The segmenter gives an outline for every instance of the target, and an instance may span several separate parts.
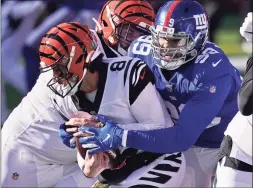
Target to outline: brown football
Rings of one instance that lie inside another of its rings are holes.
[[[84,148],[83,149],[82,144],[79,144],[81,143],[77,140],[79,139],[76,139],[76,147],[78,151],[84,160],[86,155],[87,149],[88,148]]]
[[[119,158],[118,156],[120,155],[118,150],[113,150],[115,151],[110,150],[112,151],[107,151],[105,152],[108,156],[110,160],[109,165],[111,168],[112,169],[117,168],[120,164]],[[77,138],[76,140],[76,147],[78,151],[82,157],[84,159],[85,159],[86,153],[89,148],[83,148],[79,141],[78,140]]]
[[[84,148],[83,149],[82,144],[79,143],[78,138],[77,136],[76,141],[76,147],[83,159],[84,158],[85,160],[86,153],[89,148]],[[104,126],[104,124],[100,122],[96,122],[91,125],[96,128],[100,128]]]

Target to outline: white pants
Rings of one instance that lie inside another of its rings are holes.
[[[193,147],[182,153],[184,153],[186,161],[186,170],[184,179],[181,187],[211,187],[212,183],[211,183],[218,160],[219,149],[203,148],[197,147]]]
[[[23,149],[11,149],[6,146],[3,150],[1,158],[1,183],[2,187],[56,187],[91,187],[97,179],[89,179],[85,177],[76,162],[69,164],[62,165],[56,164],[47,164],[37,160],[33,154],[29,150]]]
[[[235,142],[233,142],[232,148],[229,157],[231,157],[237,159],[246,163],[251,166],[251,167],[252,171],[248,172],[231,168],[231,167],[224,165],[226,160],[229,158],[225,155],[219,163],[218,162],[216,173],[216,183],[215,187],[252,187],[252,172],[253,171],[252,164],[252,157],[251,157],[247,155],[237,146]]]

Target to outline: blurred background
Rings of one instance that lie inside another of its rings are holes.
[[[19,103],[22,99],[32,88],[39,74],[39,64],[38,47],[41,39],[50,28],[60,23],[70,21],[78,21],[87,25],[91,28],[95,28],[95,24],[92,20],[93,17],[97,18],[99,13],[103,6],[106,0],[53,0],[33,1],[21,0],[17,1],[3,0],[1,2],[1,55],[1,122],[2,124],[8,115]],[[239,33],[239,29],[242,24],[244,19],[253,6],[252,0],[198,0],[206,9],[209,15],[210,31],[210,41],[214,42],[222,48],[229,57],[233,65],[240,70],[243,76],[248,55],[252,52],[252,45],[245,42]],[[153,6],[156,12],[162,4],[168,1],[162,0],[148,0]]]

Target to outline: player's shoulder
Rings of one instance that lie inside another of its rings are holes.
[[[209,66],[209,65],[215,68],[216,67],[218,67],[214,62],[218,60],[220,60],[226,64],[229,63],[230,65],[230,62],[228,58],[220,47],[218,47],[215,43],[207,42],[207,43],[204,47],[199,53],[195,61],[196,64],[199,64],[205,66]]]
[[[128,73],[132,75],[135,71],[137,77],[140,71],[145,68],[149,69],[145,61],[141,60],[143,59],[127,56],[123,56],[121,57],[111,58],[107,58],[103,60],[104,62],[108,64],[109,71],[114,72],[118,71],[117,72],[117,73],[121,72],[127,75],[128,75]]]
[[[237,71],[233,66],[228,58],[223,51],[223,50],[213,43],[209,42],[208,41],[206,45],[205,46],[200,52],[197,57],[194,61],[194,67],[193,71],[197,73],[202,73],[204,77],[204,78],[213,79],[220,77],[224,75],[229,75],[234,76]]]
[[[131,57],[127,56],[123,56],[121,57],[114,58],[110,58],[104,59],[105,63],[108,63],[108,69],[111,73],[109,74],[113,74],[118,77],[123,77],[124,81],[124,86],[128,81],[130,86],[131,85],[135,86],[139,84],[144,85],[150,82],[154,84],[154,78],[153,74],[150,69],[147,65],[146,62],[138,58]]]
[[[134,40],[131,44],[128,50],[129,53],[137,50],[137,52],[139,51],[139,53],[136,53],[137,54],[143,55],[142,51],[143,52],[145,53],[143,54],[147,54],[148,49],[141,49],[143,48],[147,48],[147,47],[149,44],[151,49],[152,37],[151,35],[144,35],[142,36],[141,36]]]
[[[152,47],[151,45],[152,39],[151,35],[146,35],[138,38],[132,42],[128,50],[128,55],[132,57],[140,58],[141,59],[147,63],[149,67],[152,67],[153,65],[152,51]]]
[[[127,73],[124,74],[129,76],[124,76],[124,83],[128,83],[125,85],[127,86],[126,89],[128,90],[129,96],[129,102],[131,106],[136,100],[140,94],[144,91],[148,84],[150,84],[154,85],[155,83],[155,78],[152,72],[147,64],[142,60],[138,58],[133,58],[129,57],[130,59],[128,66],[129,68],[126,69]]]

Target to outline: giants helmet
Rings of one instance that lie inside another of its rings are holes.
[[[190,61],[194,59],[197,55],[199,51],[203,48],[207,40],[208,36],[208,17],[206,12],[202,5],[196,1],[192,0],[172,0],[163,5],[159,10],[157,14],[155,25],[151,28],[152,38],[152,43],[154,63],[161,68],[171,70],[176,69],[185,63]]]
[[[131,42],[137,38],[142,35],[150,34],[149,29],[150,31],[150,26],[154,24],[155,13],[151,5],[147,1],[143,0],[109,0],[104,6],[99,16],[98,21],[94,20],[96,23],[96,31],[102,34],[103,37],[108,46],[114,47],[117,51],[123,55],[126,55],[129,46]]]
[[[88,27],[77,22],[72,22],[68,23],[63,23],[56,26],[49,30],[42,40],[40,46],[39,51],[40,61],[40,68],[41,72],[46,72],[53,69],[53,78],[46,85],[55,93],[64,98],[67,95],[71,95],[75,93],[84,76],[91,61],[93,55],[97,48],[93,40],[92,36]]]

